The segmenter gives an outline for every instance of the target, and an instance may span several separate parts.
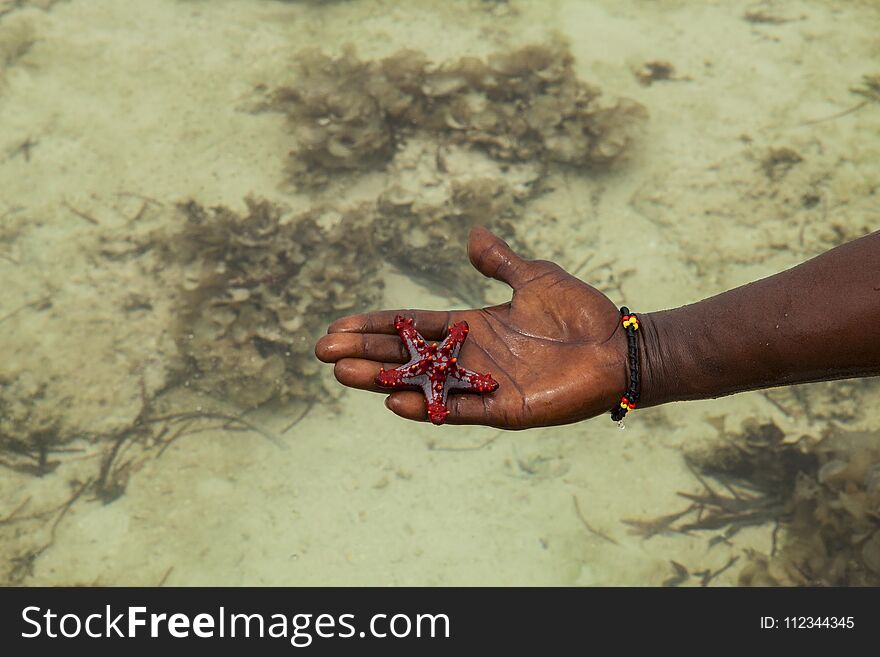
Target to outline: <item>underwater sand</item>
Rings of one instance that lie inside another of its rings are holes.
[[[23,4],[0,2],[0,384],[33,399],[54,399],[62,426],[85,427],[96,433],[126,426],[137,414],[139,399],[165,386],[164,364],[176,352],[168,331],[170,304],[141,308],[137,295],[160,300],[158,282],[117,255],[99,263],[89,256],[104,243],[122,253],[132,218],[187,199],[239,208],[250,193],[294,206],[307,200],[284,183],[287,131],[282,114],[247,112],[255,87],[288,84],[291,57],[311,45],[333,54],[352,43],[362,58],[380,57],[411,46],[438,62],[562,38],[568,41],[579,75],[611,95],[633,98],[647,107],[649,119],[627,162],[597,175],[555,171],[551,187],[526,218],[537,249],[587,280],[615,290],[614,300],[643,312],[684,304],[791,266],[839,242],[875,230],[880,216],[875,195],[880,183],[880,106],[874,103],[833,119],[862,100],[849,90],[880,67],[878,3],[621,1],[477,2],[349,2],[45,0]],[[685,506],[677,491],[699,492],[681,450],[714,438],[716,430],[705,420],[722,416],[733,429],[745,418],[771,419],[791,434],[820,433],[841,389],[822,384],[771,399],[760,393],[638,411],[622,433],[605,417],[565,427],[514,433],[406,422],[389,413],[375,394],[346,390],[336,403],[318,401],[292,430],[281,431],[305,410],[301,402],[264,408],[247,416],[279,440],[251,432],[213,431],[185,437],[138,464],[121,496],[107,504],[83,494],[55,522],[31,523],[0,532],[0,560],[34,556],[17,581],[29,585],[659,585],[674,575],[673,560],[693,571],[722,569],[734,556],[741,560],[711,582],[735,585],[745,548],[769,551],[773,525],[749,529],[711,548],[705,534],[638,537],[622,520],[671,514]],[[57,469],[41,477],[0,468],[0,519],[60,506],[100,465],[101,447],[83,439]],[[446,308],[456,304],[396,272],[387,273],[383,306]],[[632,72],[653,61],[669,61],[678,79],[642,85]],[[873,403],[844,418],[853,428],[876,428],[880,413]],[[789,148],[802,159],[783,171],[766,158]],[[504,301],[505,289],[496,284],[491,301]]]

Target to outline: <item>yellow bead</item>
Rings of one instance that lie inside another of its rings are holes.
[[[621,402],[620,406],[625,409],[628,408],[628,404],[625,402]]]

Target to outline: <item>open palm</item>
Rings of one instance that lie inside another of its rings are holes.
[[[391,310],[348,316],[334,322],[316,346],[316,355],[322,361],[335,364],[335,377],[346,386],[388,394],[388,390],[374,384],[379,368],[392,368],[410,359],[393,326],[396,314],[414,318],[415,328],[428,339],[440,341],[449,325],[465,319],[471,331],[461,350],[460,361],[468,369],[490,373],[500,384],[497,391],[486,395],[456,394],[450,395],[448,423],[488,425],[509,430],[568,423],[591,417],[611,409],[627,386],[626,361],[626,337],[620,323],[618,310],[606,296],[549,261],[526,261],[513,252],[505,242],[482,227],[472,229],[467,250],[472,264],[484,275],[507,283],[513,289],[511,301],[497,306],[459,311]],[[426,404],[420,390],[392,392],[385,403],[396,415],[415,420],[427,420]]]

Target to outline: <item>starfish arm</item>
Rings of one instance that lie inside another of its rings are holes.
[[[436,425],[443,424],[448,416],[449,412],[444,403],[440,401],[435,400],[428,402],[427,406],[428,416],[431,422]]]
[[[381,368],[375,380],[376,384],[384,387],[395,388],[399,388],[405,386],[422,386],[427,379],[425,362],[417,362],[389,370]]]
[[[448,377],[446,371],[441,369],[435,365],[430,371],[423,385],[423,390],[426,400],[428,411],[428,416],[431,421],[436,424],[441,424],[445,419],[448,414],[445,406]]]
[[[414,327],[412,318],[405,318],[401,316],[396,316],[395,321],[395,327],[407,350],[411,359],[409,364],[421,359],[426,352],[426,344],[424,340]]]
[[[448,334],[441,347],[449,357],[457,359],[462,345],[467,336],[469,331],[469,327],[466,321],[460,321],[449,327]]]
[[[396,368],[391,370],[385,370],[384,368],[380,368],[379,374],[376,376],[375,383],[380,386],[392,388],[399,388],[406,384],[405,378],[407,373],[400,368]]]
[[[497,389],[499,385],[489,373],[485,374],[472,371],[462,367],[458,367],[453,376],[450,377],[449,384],[450,387],[456,389],[482,393],[487,392],[491,392]]]

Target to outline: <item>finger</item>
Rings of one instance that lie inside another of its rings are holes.
[[[514,252],[507,243],[482,226],[474,226],[471,230],[468,246],[468,255],[473,266],[485,276],[504,282],[515,290],[553,269],[559,268],[552,263],[545,261],[532,261],[524,259]]]
[[[326,363],[333,363],[345,358],[357,358],[380,362],[387,361],[398,363],[405,363],[410,359],[404,344],[398,336],[372,333],[330,333],[319,340],[315,348],[315,354],[318,359]]]
[[[359,333],[396,334],[394,323],[395,318],[399,315],[413,318],[415,328],[425,337],[429,339],[440,339],[445,333],[449,325],[453,320],[453,314],[447,311],[411,310],[387,310],[347,316],[334,321],[328,329],[328,333]]]
[[[380,368],[391,369],[397,367],[399,363],[385,363],[355,358],[343,358],[337,362],[334,368],[334,374],[337,380],[342,384],[349,387],[362,390],[387,393],[389,389],[376,385],[375,380]]]
[[[499,419],[493,412],[493,402],[491,397],[483,395],[460,394],[450,395],[447,405],[450,413],[446,420],[447,424],[470,425],[483,425],[498,426]],[[386,407],[397,415],[406,419],[427,422],[427,407],[424,394],[418,391],[398,391],[389,395],[385,403]]]

